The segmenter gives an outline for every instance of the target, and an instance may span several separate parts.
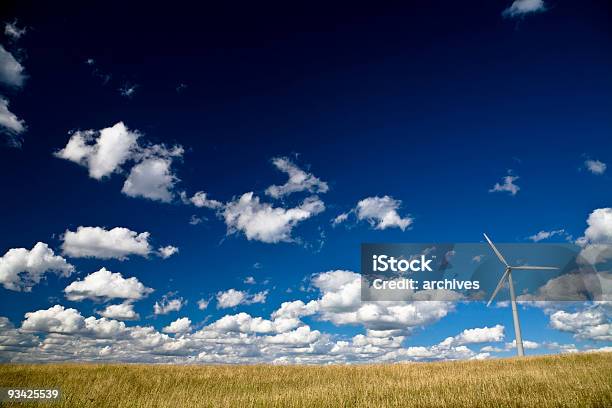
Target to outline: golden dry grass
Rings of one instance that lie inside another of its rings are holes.
[[[479,361],[346,366],[189,366],[100,364],[0,365],[0,387],[60,387],[63,393],[62,401],[44,406],[63,407],[445,407],[612,407],[612,353],[585,354]],[[19,401],[5,406],[32,406]]]

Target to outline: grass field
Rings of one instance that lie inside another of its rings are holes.
[[[0,387],[60,387],[63,394],[61,401],[43,404],[48,407],[319,407],[517,407],[612,407],[612,353],[585,354],[479,361],[346,366],[186,366],[152,365],[65,364],[43,365],[0,365]],[[33,406],[29,403],[13,402],[4,406]]]

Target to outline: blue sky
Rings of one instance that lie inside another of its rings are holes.
[[[0,286],[0,360],[48,359],[129,360],[137,349],[143,361],[256,362],[357,362],[506,356],[515,353],[505,345],[514,339],[510,309],[476,304],[401,305],[396,309],[362,304],[353,292],[362,242],[480,242],[484,230],[498,242],[527,242],[538,232],[558,231],[546,241],[581,241],[583,245],[612,243],[612,217],[609,169],[612,100],[610,6],[605,2],[533,1],[420,4],[318,9],[189,7],[174,10],[106,5],[69,7],[32,6],[11,2],[1,7],[3,33],[0,56],[1,185]],[[606,348],[612,345],[608,304],[530,306],[520,309],[524,338],[534,343],[527,354]],[[155,314],[165,299],[180,310]],[[158,248],[170,246],[179,250],[165,259]],[[123,304],[123,315],[107,307]],[[235,346],[221,349],[217,344],[233,341]],[[34,252],[37,241],[48,245]],[[198,300],[210,301],[202,311]],[[333,223],[343,213],[347,220]],[[40,282],[27,284],[34,275]]]

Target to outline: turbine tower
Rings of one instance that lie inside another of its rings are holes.
[[[498,258],[505,265],[505,271],[491,297],[487,304],[489,306],[503,285],[505,280],[507,279],[510,293],[512,311],[517,351],[518,356],[520,357],[524,356],[524,351],[520,326],[517,308],[515,292],[512,277],[512,270],[556,270],[556,267],[534,266],[510,266],[486,234],[482,233],[489,245]]]

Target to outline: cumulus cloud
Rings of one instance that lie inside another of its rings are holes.
[[[376,196],[366,198],[358,202],[355,210],[358,220],[363,220],[367,221],[376,229],[383,230],[387,228],[397,227],[403,231],[412,224],[413,220],[410,216],[402,218],[397,211],[401,206],[402,202],[389,196],[380,197]]]
[[[140,318],[139,314],[134,311],[134,306],[130,301],[119,304],[109,305],[103,310],[98,312],[98,314],[109,319],[124,320],[139,320]]]
[[[121,192],[131,197],[140,197],[163,202],[170,202],[174,196],[173,188],[179,180],[173,172],[172,165],[174,160],[182,157],[184,151],[181,146],[168,147],[162,144],[149,145],[140,143],[141,135],[138,131],[128,129],[123,122],[119,122],[111,127],[98,131],[94,130],[78,131],[72,133],[66,147],[54,153],[56,157],[71,161],[88,168],[90,177],[99,180],[116,173],[123,173],[123,166],[132,165]]]
[[[331,220],[332,226],[336,226],[348,220],[350,214],[355,214],[358,221],[367,221],[373,228],[381,230],[395,227],[399,228],[403,231],[407,228],[411,226],[414,221],[412,217],[408,216],[402,218],[398,212],[403,202],[386,195],[382,197],[368,197],[358,202],[356,207],[347,212],[340,214]]]
[[[589,266],[583,270],[578,269],[577,273],[568,273],[550,279],[544,284],[539,287],[536,292],[532,294],[528,293],[522,294],[517,297],[518,300],[524,302],[535,302],[536,306],[541,301],[546,308],[552,306],[545,300],[556,301],[585,301],[589,300],[602,301],[611,300],[610,295],[612,292],[612,274],[608,272],[595,272]]]
[[[16,328],[5,318],[0,317],[0,358],[7,361],[22,362],[69,361],[113,361],[167,363],[200,363],[249,364],[253,363],[300,364],[359,363],[413,361],[424,361],[489,358],[491,352],[503,352],[505,348],[491,347],[476,352],[467,346],[484,342],[498,342],[503,340],[503,326],[471,328],[433,345],[403,346],[407,334],[419,327],[436,322],[451,309],[443,302],[414,302],[413,308],[403,309],[407,302],[388,302],[375,314],[367,302],[360,302],[358,289],[359,275],[349,271],[332,271],[313,276],[311,284],[321,292],[316,299],[306,302],[299,300],[285,302],[267,318],[241,313],[223,316],[198,330],[187,318],[178,319],[159,331],[149,326],[136,326],[126,327],[124,323],[107,318],[84,317],[77,311],[59,305],[27,314],[20,330]],[[313,329],[301,319],[308,316],[341,325],[364,326],[364,332],[347,339]],[[573,345],[551,345],[547,348],[575,350]],[[8,337],[14,346],[2,347]]]
[[[159,256],[163,258],[164,259],[166,259],[179,252],[179,250],[177,247],[170,245],[164,247],[160,247],[158,251]]]
[[[56,305],[48,309],[26,313],[21,328],[26,331],[62,333],[75,333],[84,329],[85,324],[83,316],[75,309],[71,308],[67,309],[60,305]]]
[[[534,242],[537,242],[551,238],[557,235],[561,235],[565,234],[565,230],[564,229],[561,229],[557,230],[548,231],[542,230],[537,233],[528,237],[528,239]]]
[[[606,163],[596,160],[587,159],[584,164],[586,169],[592,173],[593,174],[598,175],[602,175],[606,171],[607,167]]]
[[[90,177],[99,180],[110,175],[119,170],[121,166],[133,156],[138,147],[138,139],[141,135],[136,131],[131,131],[125,126],[123,122],[119,122],[111,127],[105,128],[99,131],[90,130],[82,131],[76,131],[72,133],[66,146],[55,153],[56,157],[74,162],[88,168]]]
[[[24,72],[24,68],[14,56],[1,45],[0,46],[0,82],[10,87],[18,88],[22,87],[26,79],[26,76]]]
[[[303,346],[311,344],[317,341],[321,336],[321,332],[317,330],[311,330],[309,326],[302,326],[290,332],[285,332],[270,336],[264,337],[263,341],[266,343],[299,346]]]
[[[163,202],[170,202],[173,197],[172,190],[178,179],[171,171],[172,160],[165,158],[156,157],[146,159],[136,165],[131,169],[130,173],[123,186],[122,192],[131,197],[141,197]]]
[[[256,240],[267,243],[289,242],[293,241],[291,234],[292,230],[298,223],[322,212],[325,208],[324,203],[315,196],[308,197],[297,207],[287,209],[279,207],[274,207],[268,203],[261,203],[258,196],[254,196],[253,192],[249,192],[226,204],[222,212],[222,216],[227,227],[228,234],[243,232],[248,240]]]
[[[286,303],[269,319],[251,316],[245,313],[225,316],[195,332],[189,318],[181,318],[171,323],[159,332],[152,327],[142,326],[127,327],[124,323],[106,318],[84,317],[76,310],[57,305],[45,310],[27,313],[20,329],[16,330],[7,318],[0,318],[0,343],[8,335],[22,346],[11,349],[3,348],[3,357],[9,361],[109,361],[148,362],[255,363],[266,362],[280,364],[286,363],[309,364],[386,361],[452,359],[463,358],[486,358],[484,353],[477,354],[466,347],[440,344],[427,347],[402,348],[401,342],[406,338],[391,331],[367,330],[365,335],[358,334],[349,341],[340,340],[334,341],[330,335],[313,329],[294,317],[312,313],[311,307],[314,303],[305,304],[296,301]],[[164,333],[178,334],[171,337]]]
[[[273,164],[278,170],[286,173],[290,178],[284,185],[272,185],[266,189],[266,194],[274,198],[279,198],[297,192],[307,191],[311,193],[326,193],[329,189],[328,184],[311,174],[301,169],[296,165],[287,157],[279,157],[271,159]]]
[[[501,342],[504,338],[504,326],[498,324],[498,325],[491,327],[476,328],[470,329],[466,329],[461,333],[453,337],[450,337],[446,339],[441,343],[449,346],[458,346],[470,344],[490,342]]]
[[[244,279],[243,283],[252,285],[257,283],[254,277],[252,276],[248,276]]]
[[[76,309],[70,308],[66,309],[64,306],[56,305],[48,309],[26,313],[25,318],[21,326],[21,330],[27,332],[38,332],[68,335],[79,334],[93,338],[106,339],[111,339],[116,338],[127,331],[125,323],[114,320],[110,320],[105,318],[97,319],[93,317],[84,318]]]
[[[13,113],[9,109],[9,101],[6,99],[0,96],[0,128],[3,133],[7,134],[10,138],[11,144],[15,146],[20,146],[20,142],[17,136],[22,133],[26,130],[26,126],[24,121],[20,119]]]
[[[550,315],[550,326],[555,329],[562,331],[573,333],[575,337],[579,339],[601,341],[612,341],[612,325],[610,322],[610,314],[606,310],[606,306],[601,306],[595,305],[584,310],[580,310],[574,313],[571,313],[561,310],[555,312]]]
[[[75,232],[67,230],[64,234],[62,248],[64,254],[68,256],[77,258],[86,257],[90,257],[102,259],[114,259],[125,260],[131,255],[136,255],[147,257],[152,250],[151,246],[148,241],[150,236],[149,232],[138,233],[122,227],[117,227],[107,230],[101,227],[89,227],[79,226]]]
[[[74,301],[81,301],[85,299],[90,299],[96,301],[104,301],[119,298],[133,301],[141,299],[145,297],[153,291],[154,289],[148,288],[139,281],[136,277],[124,278],[121,273],[114,273],[104,268],[102,268],[96,272],[87,275],[84,279],[73,282],[64,289],[65,294],[67,299]]]
[[[523,348],[526,349],[536,349],[540,347],[539,343],[527,340],[523,340]],[[511,341],[513,342],[509,342],[505,344],[505,350],[512,350],[516,349],[516,340]]]
[[[546,6],[543,0],[514,0],[512,4],[502,12],[502,15],[509,18],[522,17],[527,15],[546,11]]]
[[[9,249],[0,259],[0,282],[5,289],[16,291],[24,291],[29,292],[33,286],[39,283],[46,273],[52,272],[64,277],[70,276],[74,272],[75,268],[59,255],[55,255],[52,249],[50,249],[46,243],[37,242],[31,250],[24,248],[17,248]]]
[[[588,243],[612,243],[612,208],[600,208],[594,210],[589,216],[587,220],[588,227],[586,229],[583,237],[579,238],[579,243],[585,244]]]
[[[318,313],[321,319],[329,321],[337,325],[361,325],[367,329],[374,330],[397,330],[403,332],[410,332],[415,328],[435,322],[447,315],[450,311],[454,310],[454,303],[443,301],[424,301],[408,302],[404,301],[370,302],[361,301],[361,280],[359,274],[349,271],[338,270],[318,274],[312,280],[312,285],[323,294],[317,302]]]
[[[521,188],[514,183],[519,177],[511,174],[511,171],[509,171],[509,174],[503,178],[503,183],[496,183],[488,192],[508,192],[510,195],[515,196]]]
[[[179,312],[186,303],[182,297],[171,298],[175,295],[172,292],[163,296],[162,299],[154,304],[154,315],[164,315],[168,314],[172,312]]]
[[[244,304],[265,303],[268,291],[264,291],[253,294],[251,294],[245,291],[241,291],[233,289],[230,289],[226,291],[221,291],[217,293],[216,297],[217,303],[217,308],[232,308]]]
[[[587,219],[587,227],[583,235],[575,241],[578,245],[583,247],[580,254],[585,261],[592,264],[597,264],[612,258],[612,208],[601,208],[593,210]]]
[[[188,332],[191,330],[191,321],[188,317],[184,317],[176,320],[172,322],[161,330],[165,333],[172,334],[180,334]]]

